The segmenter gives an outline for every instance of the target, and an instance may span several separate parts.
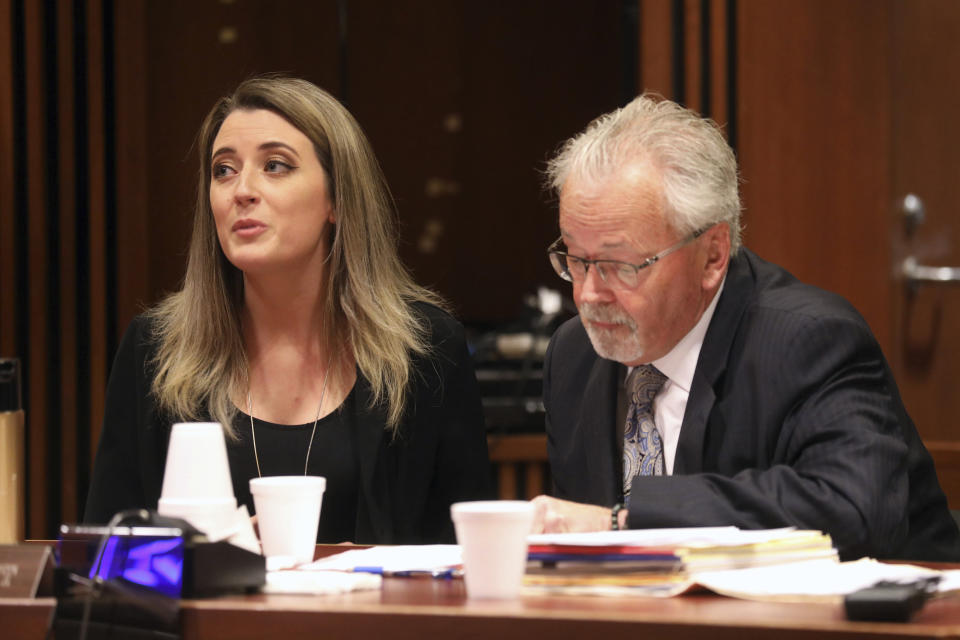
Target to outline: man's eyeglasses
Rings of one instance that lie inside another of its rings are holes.
[[[695,231],[679,242],[637,264],[614,260],[599,259],[595,260],[573,256],[562,250],[562,237],[558,239],[547,248],[551,264],[558,275],[568,282],[581,283],[585,280],[590,266],[594,265],[604,283],[614,289],[634,289],[640,282],[640,273],[666,256],[692,242],[706,231],[706,227]]]

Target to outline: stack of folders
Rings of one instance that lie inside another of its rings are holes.
[[[770,530],[741,530],[735,527],[632,530],[577,534],[550,534],[530,536],[525,584],[552,591],[584,593],[601,593],[620,592],[668,597],[687,590],[696,584],[696,573],[753,567],[815,559],[838,559],[830,537],[820,532],[790,528]]]

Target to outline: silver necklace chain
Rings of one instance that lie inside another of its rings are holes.
[[[304,476],[306,476],[313,443],[319,418],[321,413],[329,376],[330,366],[332,362],[332,353],[330,354],[324,376],[320,399],[316,415],[308,444],[304,468]],[[249,419],[254,453],[258,477],[262,477],[258,454],[252,410],[252,398],[248,384],[247,401],[247,411]]]

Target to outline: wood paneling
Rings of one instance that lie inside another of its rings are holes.
[[[146,296],[141,297],[142,283],[118,283],[126,323],[135,308],[131,300],[149,303],[180,285],[195,189],[195,150],[190,146],[200,121],[215,99],[251,73],[282,70],[308,78],[343,99],[368,133],[399,205],[402,256],[422,283],[439,288],[466,320],[491,322],[514,318],[522,309],[522,298],[542,284],[560,286],[541,251],[555,238],[555,211],[541,193],[539,169],[558,143],[621,101],[619,4],[544,0],[505,5],[446,3],[431,0],[394,4],[365,0],[349,3],[345,33],[338,31],[337,2],[287,3],[280,12],[261,2],[200,5],[186,1],[118,4],[118,46],[133,51],[118,56],[118,109],[130,107],[131,122],[118,123],[118,153],[133,153],[142,144],[151,152],[131,169],[118,166],[118,174],[142,173],[137,190],[118,180],[122,208],[117,218],[137,217],[136,206],[147,207]],[[490,246],[524,259],[489,260]],[[133,71],[141,57],[148,72],[138,77]]]
[[[88,201],[80,205],[85,206],[89,225],[88,235],[89,261],[87,265],[89,289],[88,323],[89,331],[88,361],[89,385],[89,414],[82,419],[86,430],[98,432],[104,411],[104,402],[109,360],[116,343],[115,331],[116,321],[112,314],[116,303],[112,283],[116,275],[116,267],[108,258],[118,243],[135,242],[134,238],[115,239],[108,215],[108,200],[106,167],[107,153],[113,154],[115,149],[108,149],[105,131],[104,42],[114,36],[103,32],[104,8],[102,0],[90,0],[86,5],[86,93],[87,97],[85,125],[88,129],[87,163]],[[82,487],[84,499],[87,487]]]
[[[556,209],[541,187],[544,163],[563,140],[581,130],[590,120],[624,102],[622,83],[621,7],[617,3],[540,0],[501,4],[417,2],[386,4],[369,0],[351,4],[350,107],[368,132],[398,202],[401,225],[401,254],[420,282],[436,288],[451,301],[462,320],[490,324],[512,321],[523,312],[523,299],[539,286],[562,287],[549,265],[544,249],[557,237]]]
[[[117,120],[126,119],[118,147],[130,154],[143,153],[142,163],[123,167],[122,172],[143,188],[139,193],[122,184],[123,199],[117,218],[136,217],[149,233],[128,236],[146,256],[148,284],[146,292],[126,287],[121,332],[136,310],[135,299],[142,305],[152,304],[165,294],[178,289],[183,276],[196,191],[198,165],[193,141],[203,118],[219,97],[229,92],[245,78],[258,73],[281,72],[301,76],[339,96],[339,23],[336,0],[309,2],[288,0],[221,3],[178,0],[141,3],[135,0],[132,6],[117,2],[118,77],[117,94],[124,97],[117,107],[132,110],[119,112]],[[377,105],[379,117],[387,118],[390,112],[387,95]],[[382,47],[377,49],[379,61],[395,55]],[[371,82],[376,81],[378,69],[373,68]],[[136,233],[136,228],[130,225],[123,232]]]
[[[53,230],[49,229],[46,203],[48,167],[46,141],[50,133],[47,129],[47,94],[45,65],[51,52],[45,45],[45,7],[40,3],[26,2],[25,7],[25,39],[26,165],[27,201],[18,214],[27,216],[27,233],[28,269],[25,275],[28,283],[28,298],[17,302],[27,306],[30,322],[27,336],[24,366],[25,404],[27,419],[27,535],[49,531],[47,507],[51,466],[48,459],[48,437],[51,402],[48,380],[50,369],[47,328],[50,318],[48,307],[48,276],[51,265],[48,240]]]
[[[90,423],[101,419],[113,302],[108,277],[111,248],[106,163],[109,141],[105,126],[104,43],[103,0],[30,2],[0,2],[0,85],[0,354],[22,358],[27,440],[27,537],[53,538],[60,523],[79,519],[90,465]]]
[[[955,510],[960,508],[960,443],[955,438],[950,440],[929,440],[925,442],[933,458],[940,484],[948,499],[949,506]]]
[[[16,293],[14,274],[16,270],[16,254],[19,241],[15,234],[16,226],[14,185],[15,180],[12,168],[15,162],[14,145],[14,103],[12,98],[14,94],[13,59],[13,9],[12,0],[0,0],[0,43],[5,43],[0,49],[0,96],[9,96],[9,98],[0,98],[0,357],[11,357],[17,354],[17,343],[15,331],[16,317],[15,311]]]
[[[736,141],[730,137],[731,133],[729,126],[731,116],[729,105],[731,96],[735,94],[735,79],[730,73],[731,63],[735,54],[734,50],[735,42],[732,37],[729,20],[734,0],[709,0],[708,7],[710,18],[708,26],[710,90],[709,100],[704,102],[704,108],[711,118],[725,127],[728,137],[734,146]]]
[[[639,59],[640,88],[644,91],[652,91],[673,100],[672,73],[673,67],[671,54],[672,30],[671,23],[672,14],[671,10],[672,0],[638,0],[640,7],[639,30]]]
[[[891,155],[893,182],[889,203],[888,228],[894,249],[891,267],[895,267],[910,254],[922,264],[960,266],[960,161],[956,158],[960,142],[960,127],[956,122],[960,107],[960,85],[955,78],[960,62],[960,3],[950,0],[896,3],[893,15],[893,136]],[[891,314],[895,326],[896,347],[888,356],[895,364],[904,401],[925,437],[945,441],[960,441],[960,294],[960,286],[923,286],[912,292],[901,285],[895,288]],[[921,197],[926,207],[926,220],[908,235],[899,204],[909,192]],[[960,509],[960,490],[953,497],[955,507]]]
[[[709,16],[704,14],[703,9],[708,8],[709,4],[700,0],[683,0],[683,21],[677,32],[683,34],[683,56],[685,71],[683,75],[684,97],[684,103],[689,107],[703,113],[705,109],[705,99],[709,103],[709,96],[703,96],[703,79],[708,76],[710,69],[709,65],[702,64],[705,58],[704,43],[702,37],[702,29],[708,24]]]
[[[74,215],[76,194],[76,175],[74,169],[76,158],[75,119],[66,116],[73,112],[75,98],[74,83],[76,62],[72,45],[75,24],[72,8],[74,3],[67,0],[58,0],[56,14],[57,52],[57,106],[56,135],[58,140],[56,213],[58,218],[57,228],[50,231],[58,235],[59,253],[59,308],[55,318],[59,335],[58,354],[59,364],[58,397],[52,408],[58,409],[59,425],[71,425],[77,404],[77,298],[76,231],[77,216]],[[59,441],[53,447],[59,462],[62,520],[73,521],[77,520],[77,429],[68,427],[61,430]]]
[[[152,235],[147,216],[142,214],[143,208],[149,199],[147,166],[150,158],[146,125],[147,103],[147,78],[143,71],[146,67],[146,11],[145,0],[125,0],[115,5],[116,49],[123,53],[115,58],[116,113],[124,116],[115,118],[116,190],[116,233],[118,240],[116,248],[116,293],[117,325],[121,331],[152,297],[149,286],[151,264],[148,239]],[[100,422],[93,422],[94,432],[89,444],[95,447],[99,437]]]
[[[804,281],[841,294],[859,308],[888,354],[893,345],[888,301],[894,283],[891,271],[888,220],[890,189],[890,96],[889,2],[812,0],[806,1],[738,1],[738,149],[743,181],[745,244],[762,256],[782,265]]]
[[[730,19],[736,6],[735,0],[638,0],[640,15],[639,77],[642,90],[654,92],[683,104],[715,120],[729,132],[733,130],[731,100],[735,95],[735,78],[731,71],[731,64],[736,54]]]
[[[503,500],[531,499],[550,490],[550,477],[545,433],[538,434],[509,434],[488,436],[488,447],[492,466],[494,470],[498,497]]]

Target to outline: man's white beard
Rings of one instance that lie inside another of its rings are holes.
[[[623,363],[640,361],[646,349],[640,340],[635,320],[620,307],[614,303],[604,304],[582,303],[579,307],[580,316],[588,335],[595,350],[600,357]],[[588,321],[616,324],[620,326],[610,330],[596,328]]]

